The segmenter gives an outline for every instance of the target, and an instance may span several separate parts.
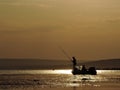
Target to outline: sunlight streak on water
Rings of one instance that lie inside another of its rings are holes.
[[[69,69],[64,70],[60,69],[58,70],[0,70],[0,74],[72,74],[71,71],[73,70]]]
[[[55,70],[55,73],[60,74],[71,74],[72,70]]]

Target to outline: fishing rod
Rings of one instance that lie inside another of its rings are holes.
[[[59,48],[67,58],[71,61],[72,61],[71,57],[69,56],[63,48],[59,46]]]

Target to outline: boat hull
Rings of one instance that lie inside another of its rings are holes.
[[[93,67],[91,67],[87,70],[85,70],[73,69],[72,72],[73,75],[86,75],[84,74],[93,75],[97,75],[97,72],[95,68]]]

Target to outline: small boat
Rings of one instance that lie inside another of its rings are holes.
[[[89,69],[86,69],[85,65],[79,66],[77,66],[76,59],[75,57],[72,57],[73,61],[72,59],[73,65],[72,74],[75,75],[87,75],[85,74],[92,75],[97,75],[97,72],[95,67],[89,67]]]

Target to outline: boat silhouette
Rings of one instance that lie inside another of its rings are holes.
[[[75,61],[77,61],[75,57],[74,58],[73,56],[71,61],[71,58],[62,47],[59,47],[60,49],[67,58],[68,58],[71,62],[72,60],[73,65],[72,74],[75,75],[86,75],[84,74],[93,75],[97,75],[97,72],[95,67],[89,67],[89,69],[86,69],[85,65],[77,66],[77,62]]]
[[[97,72],[95,67],[88,67],[90,68],[86,69],[85,65],[77,66],[76,58],[74,57],[72,57],[72,61],[73,65],[72,74],[75,75],[86,75],[84,74],[93,75],[97,75]]]

